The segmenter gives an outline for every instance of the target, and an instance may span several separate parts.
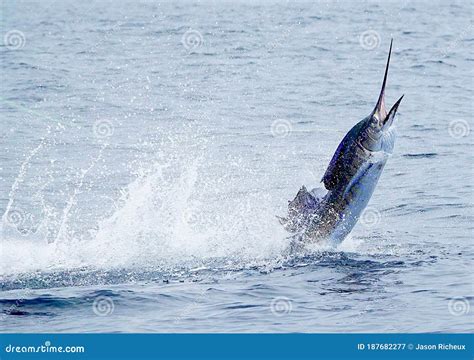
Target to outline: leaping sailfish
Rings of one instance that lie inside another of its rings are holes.
[[[389,155],[393,152],[395,134],[392,128],[394,118],[403,96],[397,101],[387,113],[385,103],[385,91],[392,48],[391,41],[382,87],[375,107],[369,116],[357,123],[345,136],[337,148],[322,179],[324,187],[314,189],[308,192],[304,185],[299,191],[294,200],[289,201],[287,217],[279,218],[281,224],[299,240],[307,242],[312,242],[327,239],[335,243],[340,243],[351,231],[369,202]]]

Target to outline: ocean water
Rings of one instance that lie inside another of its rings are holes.
[[[6,1],[1,3],[1,29],[0,216],[1,257],[0,332],[464,332],[473,330],[473,122],[473,31],[471,2],[324,2],[219,2],[97,1]],[[303,183],[309,188],[317,186],[339,141],[352,126],[371,111],[377,100],[391,37],[395,40],[387,88],[388,105],[405,93],[396,121],[398,139],[378,186],[362,218],[349,237],[337,247],[315,244],[296,254],[289,251],[290,239],[277,220]]]

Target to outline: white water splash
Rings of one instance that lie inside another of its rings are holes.
[[[228,258],[245,263],[278,257],[287,247],[289,242],[288,235],[278,223],[275,216],[274,201],[265,188],[242,191],[232,188],[242,180],[233,183],[225,177],[236,177],[232,174],[216,174],[208,157],[216,150],[203,147],[198,151],[181,151],[182,144],[177,143],[173,146],[165,146],[164,152],[158,154],[150,170],[139,170],[140,176],[123,189],[121,198],[114,202],[115,210],[111,215],[97,220],[97,225],[80,234],[72,230],[70,213],[78,206],[76,199],[82,191],[83,183],[100,158],[102,150],[86,169],[81,170],[74,189],[65,204],[59,222],[55,223],[55,237],[53,242],[48,241],[46,229],[52,225],[45,220],[34,233],[23,235],[13,228],[9,228],[7,235],[3,222],[2,263],[1,274],[9,274],[85,267],[101,269],[176,266],[194,261],[198,263],[216,258]],[[239,168],[239,162],[235,160],[236,168],[245,176],[249,169]]]

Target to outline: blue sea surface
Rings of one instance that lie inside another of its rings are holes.
[[[19,0],[1,2],[0,213],[0,332],[472,332],[474,234],[473,193],[473,9],[471,1],[389,1],[385,2],[317,1],[313,2],[275,1],[46,1]],[[388,107],[405,93],[395,122],[399,136],[369,205],[350,236],[337,247],[314,243],[298,253],[289,251],[291,240],[275,216],[285,216],[287,203],[302,185],[316,188],[338,144],[348,130],[373,109],[379,93],[391,37],[394,44],[386,92]]]

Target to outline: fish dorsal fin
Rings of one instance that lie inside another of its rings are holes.
[[[319,187],[308,192],[305,186],[302,186],[293,200],[288,202],[288,216],[285,218],[276,216],[281,224],[289,231],[295,232],[304,227],[308,222],[311,216],[318,208],[323,198],[328,191]]]
[[[316,201],[316,200],[307,190],[305,186],[302,186],[295,197],[292,201],[289,201],[288,206],[289,209],[300,210],[306,207],[311,207]]]

